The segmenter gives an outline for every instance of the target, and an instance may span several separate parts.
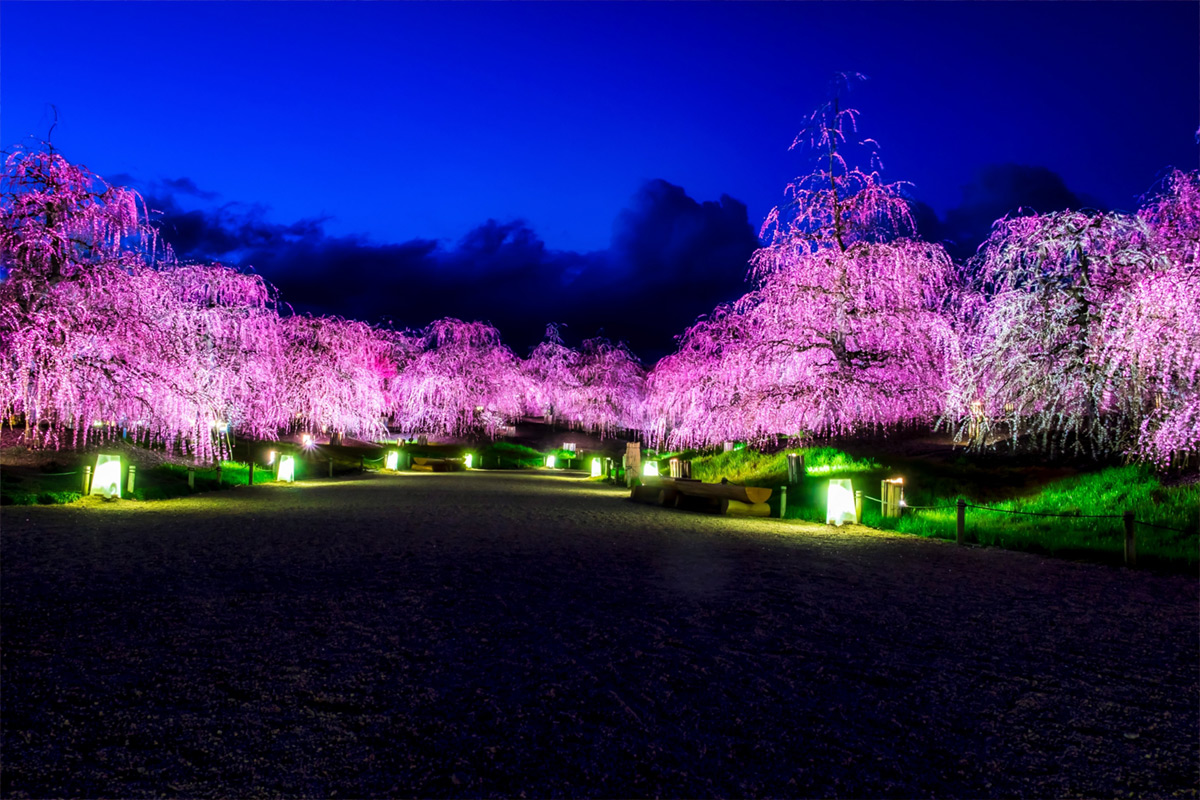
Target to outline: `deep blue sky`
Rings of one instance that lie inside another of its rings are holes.
[[[1017,203],[1131,209],[1166,165],[1196,169],[1200,97],[1200,4],[1194,3],[185,3],[24,3],[0,2],[0,147],[44,137],[58,107],[53,143],[67,156],[114,180],[132,183],[154,200],[185,254],[253,264],[301,308],[416,326],[441,313],[491,318],[519,350],[551,318],[568,324],[569,339],[592,335],[599,324],[655,357],[698,314],[744,290],[744,257],[764,216],[808,159],[786,148],[836,70],[860,71],[871,77],[851,94],[866,134],[879,140],[887,179],[912,181],[912,195],[932,208],[930,231],[962,241],[978,235],[982,217]],[[659,321],[654,331],[622,320],[653,311]],[[648,306],[628,297],[658,294]]]

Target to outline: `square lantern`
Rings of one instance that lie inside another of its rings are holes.
[[[600,477],[603,472],[603,467],[600,458],[593,458],[591,462],[591,477]]]
[[[276,480],[284,482],[294,482],[294,476],[295,470],[294,457],[290,455],[279,455]]]
[[[854,494],[851,479],[834,479],[829,482],[827,494],[827,507],[826,524],[832,523],[839,527],[845,522],[857,523]]]
[[[89,494],[94,495],[98,494],[107,499],[121,498],[121,485],[122,473],[120,455],[98,455],[95,469],[93,475]]]
[[[643,470],[642,472],[643,476],[652,476],[657,477],[659,474],[658,462],[649,460],[643,463]]]
[[[547,455],[546,458],[546,468],[555,468],[556,463],[556,459],[555,455]]]
[[[396,471],[398,468],[399,455],[397,451],[387,451],[385,458],[385,468],[389,470]]]
[[[464,457],[465,466],[468,470],[473,468],[473,453],[467,453]]]

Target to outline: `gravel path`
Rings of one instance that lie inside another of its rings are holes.
[[[1195,577],[1163,576],[871,532],[773,520],[735,520],[632,504],[616,489],[542,473],[478,473],[382,476],[241,489],[174,501],[0,510],[0,710],[2,714],[1,790],[5,796],[704,796],[1197,797],[1200,772],[1200,591]]]

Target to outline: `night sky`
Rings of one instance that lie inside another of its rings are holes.
[[[492,321],[521,356],[539,339],[546,322],[564,323],[568,344],[599,332],[624,340],[652,363],[698,315],[746,291],[746,266],[759,226],[790,178],[810,169],[810,157],[787,149],[807,114],[825,99],[831,74],[846,69],[870,76],[849,97],[862,114],[862,133],[880,141],[886,179],[910,181],[925,236],[945,240],[958,257],[971,253],[994,218],[1023,205],[1043,212],[1072,206],[1131,211],[1167,166],[1196,169],[1200,97],[1200,4],[1192,3],[202,3],[0,3],[0,147],[45,139],[58,109],[52,140],[68,159],[143,192],[180,256],[254,267],[295,309],[413,327],[445,315]]]

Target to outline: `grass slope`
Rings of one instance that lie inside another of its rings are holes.
[[[786,517],[824,522],[827,479],[848,477],[864,496],[878,498],[880,481],[901,475],[905,480],[905,500],[909,507],[899,519],[882,519],[878,501],[863,500],[864,525],[950,541],[956,537],[956,500],[1000,510],[968,509],[966,521],[967,540],[990,546],[1114,562],[1121,560],[1124,546],[1123,512],[1133,511],[1137,520],[1138,558],[1143,564],[1195,569],[1200,561],[1200,533],[1197,529],[1200,510],[1200,484],[1165,486],[1148,466],[1131,465],[1080,472],[1041,465],[989,464],[986,460],[962,457],[947,461],[889,456],[885,459],[854,455],[835,448],[809,448],[792,451],[804,454],[808,475],[800,484],[789,486]],[[693,477],[712,482],[725,479],[749,485],[779,487],[787,484],[786,455],[743,449],[709,455],[693,454]],[[1002,512],[1069,515],[1064,517],[1034,517]]]

